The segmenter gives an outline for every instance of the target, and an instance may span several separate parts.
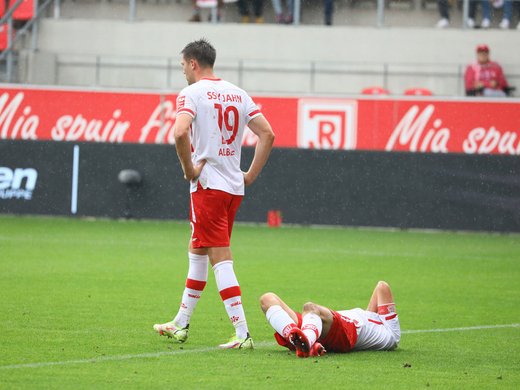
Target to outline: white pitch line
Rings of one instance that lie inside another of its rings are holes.
[[[189,353],[214,351],[221,350],[217,347],[213,347],[209,348],[205,348],[189,350],[179,350],[167,352],[160,352],[132,355],[124,355],[108,357],[97,357],[90,359],[75,360],[69,361],[47,362],[33,363],[5,366],[0,366],[0,370],[6,370],[22,368],[35,368],[47,366],[70,364],[95,363],[106,361],[123,360],[137,358],[157,357],[159,356],[183,354]],[[512,327],[519,327],[520,324],[510,324],[508,325],[501,325],[481,326],[457,328],[439,329],[415,330],[403,331],[402,334],[424,333],[433,332],[442,332],[486,329]],[[264,341],[256,344],[258,346],[272,346],[278,344],[273,342]]]
[[[511,324],[507,325],[500,325],[482,326],[468,327],[456,328],[440,329],[418,330],[411,330],[402,332],[402,334],[424,333],[425,332],[446,332],[451,331],[468,330],[472,330],[487,329],[496,328],[515,327],[519,327],[520,325],[520,324]]]
[[[157,357],[159,356],[183,354],[197,352],[208,352],[222,350],[218,347],[207,347],[209,348],[204,348],[188,350],[180,350],[160,352],[131,355],[123,355],[108,357],[95,357],[91,359],[87,359],[67,361],[49,362],[31,363],[0,367],[0,369],[32,368],[47,366],[69,364],[90,363],[94,363],[106,361],[121,360],[137,358]],[[256,343],[255,346],[270,346],[275,345],[278,343],[263,341],[265,342]]]

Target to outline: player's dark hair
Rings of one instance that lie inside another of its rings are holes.
[[[192,59],[196,60],[200,67],[213,67],[216,59],[216,50],[207,39],[201,37],[201,39],[191,42],[185,46],[185,47],[181,52],[183,55],[184,59],[188,61]]]

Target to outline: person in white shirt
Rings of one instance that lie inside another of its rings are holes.
[[[218,289],[235,332],[227,343],[221,344],[219,348],[253,348],[254,344],[249,332],[241,299],[241,291],[233,267],[230,240],[235,215],[244,194],[244,187],[253,183],[259,175],[269,156],[275,137],[270,125],[248,94],[237,86],[216,77],[213,70],[217,52],[205,38],[190,43],[182,50],[182,64],[188,85],[177,97],[177,114],[174,132],[176,149],[183,169],[185,179],[190,181],[190,219],[192,235],[189,244],[189,270],[180,308],[175,318],[170,323],[154,325],[154,329],[162,335],[172,337],[179,342],[186,342],[191,316],[205,286],[208,275],[208,262],[212,265]],[[258,138],[253,160],[247,173],[240,170],[241,146],[246,124]]]

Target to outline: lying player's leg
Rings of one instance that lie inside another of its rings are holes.
[[[260,299],[260,305],[262,310],[266,316],[267,319],[276,332],[275,337],[279,345],[283,346],[291,350],[295,350],[294,345],[290,342],[289,335],[292,328],[301,326],[301,315],[293,310],[287,305],[274,293],[265,293]]]
[[[268,310],[274,306],[278,306],[285,312],[286,312],[296,325],[298,322],[298,317],[296,313],[280,298],[276,294],[272,293],[265,293],[260,299],[260,305],[263,312],[267,314]]]
[[[331,328],[333,321],[333,316],[331,312],[328,308],[309,302],[304,305],[302,313],[303,320],[301,329],[295,328],[290,331],[290,339],[296,348],[298,357],[321,356],[325,351],[322,345],[317,340],[321,337],[325,339]]]
[[[367,320],[366,324],[359,333],[355,350],[391,350],[397,348],[401,337],[401,333],[399,319],[396,312],[394,299],[390,287],[386,282],[380,281],[377,285],[373,293],[366,312]]]
[[[369,303],[367,310],[382,315],[384,315],[392,313],[396,313],[395,302],[390,288],[388,284],[384,281],[380,281],[375,288]]]

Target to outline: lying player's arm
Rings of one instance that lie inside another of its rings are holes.
[[[174,135],[176,149],[183,169],[185,179],[190,181],[197,178],[199,176],[206,161],[202,161],[200,165],[195,166],[192,162],[191,157],[191,146],[189,134],[190,126],[193,120],[190,114],[182,113],[177,116],[175,124]]]
[[[274,141],[275,136],[270,125],[263,115],[259,115],[248,122],[248,126],[254,134],[258,136],[258,141],[255,150],[254,158],[248,171],[244,173],[244,184],[247,185],[252,184],[256,179],[260,173],[268,158]]]

